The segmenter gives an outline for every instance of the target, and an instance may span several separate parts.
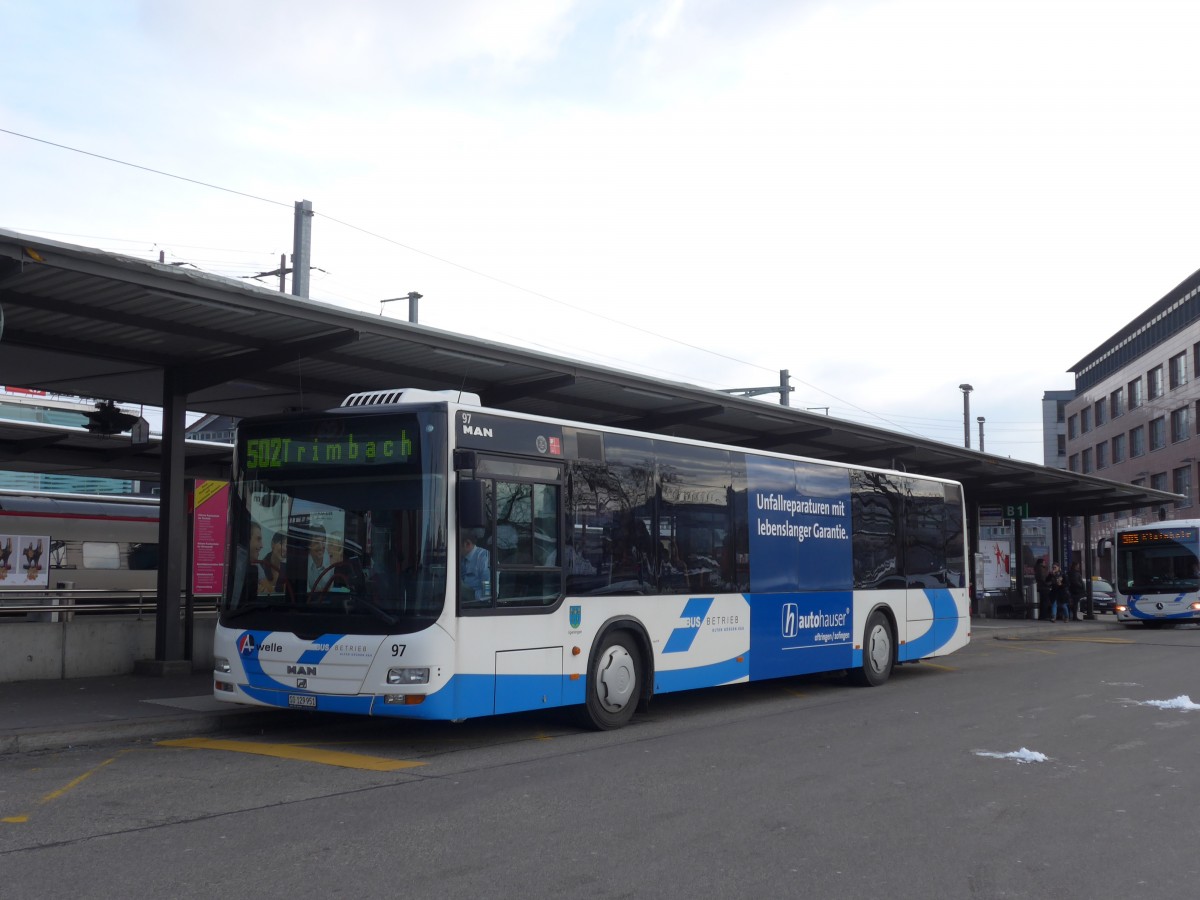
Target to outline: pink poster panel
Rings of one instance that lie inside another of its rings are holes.
[[[220,595],[223,586],[226,556],[226,530],[228,510],[229,484],[223,481],[196,481],[193,508],[193,551],[192,590],[195,595]]]

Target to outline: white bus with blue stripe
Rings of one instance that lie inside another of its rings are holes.
[[[484,409],[473,396],[409,390],[352,396],[337,410],[246,420],[239,426],[231,500],[231,563],[216,636],[214,695],[219,700],[276,707],[445,720],[575,705],[594,728],[619,728],[655,694],[843,669],[860,685],[882,685],[897,665],[952,653],[970,640],[962,488],[949,481]]]
[[[1200,620],[1200,520],[1175,520],[1116,531],[1115,545],[1117,553],[1114,586],[1117,592],[1115,611],[1119,621],[1129,626],[1168,627]]]

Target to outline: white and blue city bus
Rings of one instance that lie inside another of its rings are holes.
[[[215,697],[230,702],[303,709],[446,720],[575,705],[594,728],[620,728],[653,694],[844,669],[861,685],[882,685],[896,665],[951,653],[970,640],[962,488],[955,482],[484,409],[475,395],[406,390],[353,395],[337,410],[249,419],[239,425],[231,499],[229,578],[215,637]]]
[[[1200,520],[1176,520],[1118,530],[1115,537],[1116,557],[1114,585],[1118,594],[1115,609],[1118,621],[1130,626],[1140,624],[1150,627],[1173,626],[1183,622],[1200,621]]]

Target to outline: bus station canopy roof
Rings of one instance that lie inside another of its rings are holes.
[[[970,502],[984,507],[1028,504],[1028,515],[1088,515],[1171,503],[1176,495],[1020,461],[687,384],[671,382],[312,301],[224,277],[0,230],[0,384],[161,407],[168,383],[186,392],[188,410],[239,417],[337,406],[349,393],[407,387],[478,393],[487,407],[953,479],[963,482]],[[80,429],[0,421],[0,468],[154,479],[160,464],[158,441],[134,447],[128,434],[102,437]],[[230,448],[188,441],[183,466],[189,477],[227,477]]]

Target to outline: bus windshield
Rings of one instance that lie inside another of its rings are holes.
[[[431,411],[368,417],[337,412],[310,419],[260,423],[240,429],[231,502],[231,562],[221,621],[231,627],[320,635],[328,633],[389,634],[412,632],[426,627],[441,614],[446,596],[447,519],[445,414]]]
[[[1200,583],[1200,559],[1197,555],[1200,530],[1194,527],[1165,527],[1118,533],[1117,540],[1119,550],[1117,588],[1122,594],[1157,594],[1196,591]]]

